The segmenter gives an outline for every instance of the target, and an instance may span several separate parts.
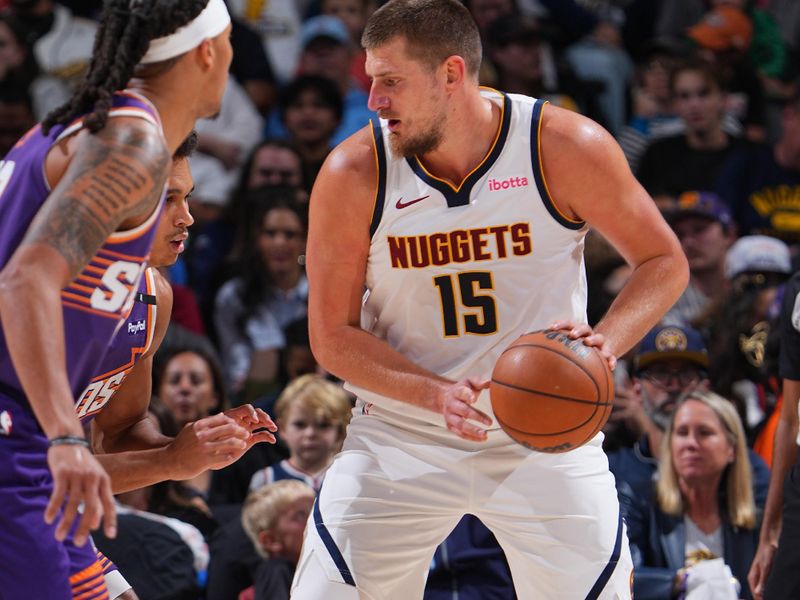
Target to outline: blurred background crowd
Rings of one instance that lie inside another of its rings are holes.
[[[779,361],[782,328],[800,327],[786,283],[797,268],[800,239],[800,3],[795,0],[465,0],[485,44],[480,83],[505,91],[539,97],[597,120],[617,138],[635,175],[657,203],[680,240],[691,266],[690,286],[662,322],[616,370],[617,395],[605,442],[626,512],[637,569],[637,598],[671,598],[676,577],[695,564],[688,557],[721,557],[741,584],[740,597],[751,598],[745,579],[757,545],[759,516],[765,501],[774,434],[782,400]],[[350,397],[315,364],[308,342],[304,261],[309,192],[329,149],[376,117],[367,107],[369,88],[359,36],[378,0],[227,0],[233,19],[231,75],[218,118],[197,123],[200,146],[190,161],[196,186],[190,201],[195,222],[184,256],[167,273],[176,294],[170,331],[155,360],[153,418],[170,434],[197,418],[248,401],[264,408],[279,421],[279,445],[258,445],[233,466],[183,482],[170,482],[121,497],[120,538],[96,541],[128,577],[141,598],[285,598],[312,498],[343,438],[349,415]],[[90,60],[100,0],[0,0],[0,157],[30,127],[66,99]],[[434,556],[427,598],[453,598],[512,598],[508,570],[490,533],[468,516]],[[660,513],[682,518],[694,511],[684,489],[712,481],[717,495],[729,484],[753,490],[741,506],[722,505],[711,525],[686,520],[695,528],[671,557],[656,543]],[[586,250],[590,323],[597,323],[627,278],[628,266],[601,237],[589,233]],[[724,438],[699,475],[682,461],[679,447],[699,421]],[[720,523],[740,536],[735,551],[720,543]]]

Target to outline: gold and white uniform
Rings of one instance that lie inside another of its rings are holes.
[[[442,416],[350,385],[358,400],[343,449],[329,470],[309,521],[292,594],[293,600],[356,598],[380,600],[420,599],[433,552],[466,512],[476,515],[494,532],[508,559],[518,597],[557,600],[630,598],[632,564],[612,476],[601,446],[602,434],[580,448],[561,454],[544,454],[524,449],[494,425],[484,443],[465,441],[446,429]],[[372,125],[379,176],[362,311],[362,327],[419,365],[455,381],[470,376],[489,376],[500,353],[523,332],[546,328],[558,319],[586,321],[586,281],[582,254],[587,226],[560,213],[549,196],[541,168],[540,121],[543,101],[484,89],[483,94],[502,108],[501,125],[488,155],[457,188],[427,172],[419,160],[393,156],[385,123]],[[491,414],[488,393],[482,394],[477,408]]]

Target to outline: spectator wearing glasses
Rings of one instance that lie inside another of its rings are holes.
[[[683,598],[710,600],[737,598],[753,600],[745,578],[756,549],[758,534],[758,509],[763,505],[754,499],[752,478],[743,428],[735,408],[727,399],[706,390],[694,389],[677,404],[666,429],[657,476],[653,482],[644,482],[636,486],[620,485],[621,503],[628,530],[636,573],[633,583],[633,593],[637,599],[664,600]]]
[[[632,385],[617,392],[615,412],[621,411],[628,424],[640,434],[639,440],[630,448],[622,448],[608,454],[610,471],[615,475],[618,490],[623,483],[635,488],[652,480],[656,473],[660,457],[664,432],[679,400],[693,390],[708,388],[708,354],[700,333],[688,327],[659,325],[646,335],[633,359]],[[769,480],[769,471],[762,458],[749,450],[757,505],[764,505]]]
[[[259,144],[251,154],[246,163],[243,175],[237,191],[243,191],[263,186],[293,186],[298,187],[302,185],[302,161],[298,150],[287,141],[268,139]]]

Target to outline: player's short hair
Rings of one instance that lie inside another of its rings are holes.
[[[193,154],[197,147],[198,143],[198,133],[193,129],[177,149],[173,155],[173,160],[177,160],[187,158]]]
[[[317,374],[307,374],[299,377],[290,382],[280,395],[275,404],[274,413],[277,420],[281,421],[288,417],[290,407],[299,405],[310,409],[317,419],[326,420],[334,424],[337,428],[339,439],[343,439],[351,414],[352,404],[347,394],[341,386],[334,383]]]
[[[263,548],[259,540],[259,534],[263,531],[269,531],[275,526],[278,519],[291,503],[301,498],[315,498],[315,493],[313,489],[302,481],[288,479],[290,480],[281,480],[261,487],[249,493],[242,507],[242,524],[245,531],[260,556],[268,559],[268,554]]]
[[[361,40],[363,47],[368,50],[380,47],[399,37],[405,39],[407,51],[411,57],[426,64],[433,70],[451,55],[461,56],[465,62],[468,73],[477,79],[482,57],[482,49],[479,31],[468,9],[458,0],[391,0],[369,17]]]

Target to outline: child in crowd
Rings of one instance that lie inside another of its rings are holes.
[[[296,379],[287,386],[276,402],[274,410],[275,418],[279,428],[280,438],[289,450],[289,458],[260,470],[253,475],[250,484],[251,492],[279,480],[292,479],[303,481],[316,491],[320,488],[325,472],[342,445],[352,406],[348,395],[341,387],[316,374],[307,374]]]
[[[315,491],[304,483],[294,480],[283,480],[264,486],[249,494],[244,504],[242,514],[242,525],[259,555],[266,559],[260,564],[256,574],[254,586],[240,593],[240,600],[250,599],[288,600],[291,583],[300,554],[305,526],[315,498]]]

